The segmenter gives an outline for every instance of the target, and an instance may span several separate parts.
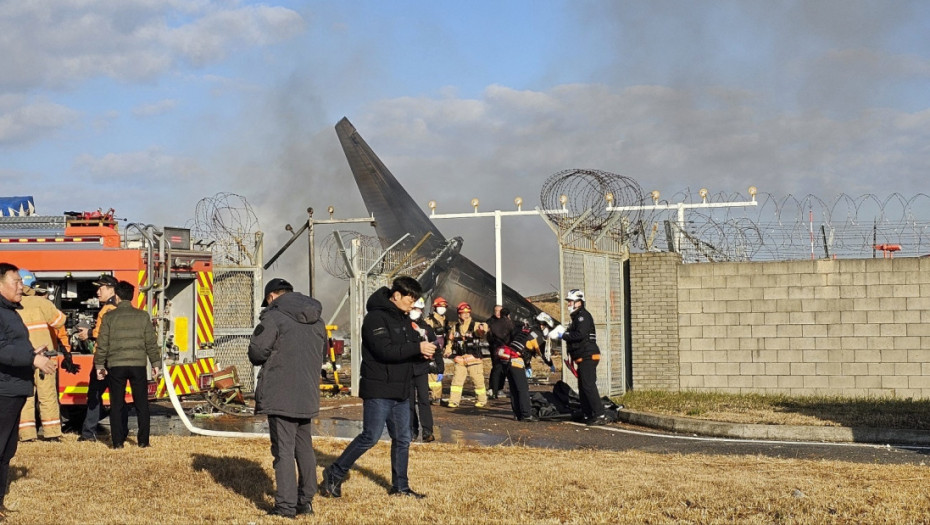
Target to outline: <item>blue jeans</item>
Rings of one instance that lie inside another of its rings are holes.
[[[409,446],[411,441],[409,400],[379,399],[364,399],[363,404],[363,431],[351,442],[340,456],[330,467],[330,471],[336,478],[344,479],[355,462],[367,451],[377,443],[386,425],[392,441],[391,446],[392,488],[399,490],[410,489],[407,475],[409,451]]]

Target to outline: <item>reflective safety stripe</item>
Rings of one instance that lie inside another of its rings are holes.
[[[35,421],[23,421],[19,424],[19,428],[36,427],[36,425]]]
[[[58,419],[53,419],[55,420],[43,420],[42,423],[43,426],[60,425],[62,420]]]
[[[481,395],[485,393],[486,391],[486,389],[482,388],[481,389],[477,388],[476,387],[475,392],[477,395]]]
[[[463,390],[463,386],[451,386],[450,388],[450,392],[457,393],[461,393]]]

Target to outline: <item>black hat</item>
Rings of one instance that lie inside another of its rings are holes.
[[[287,280],[280,278],[272,278],[266,285],[264,291],[264,297],[261,306],[263,307],[267,306],[267,298],[270,293],[282,290],[285,290],[289,292],[293,292],[293,287]]]
[[[102,286],[106,286],[115,287],[119,281],[114,277],[110,275],[102,275],[92,283],[98,287]]]

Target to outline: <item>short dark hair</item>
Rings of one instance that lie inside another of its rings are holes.
[[[510,315],[512,313],[511,312],[508,308],[504,307],[502,307],[500,313],[501,317],[506,317]]]
[[[408,296],[416,299],[422,296],[422,288],[419,282],[414,278],[407,276],[402,276],[394,279],[390,293],[398,292],[403,296]]]
[[[2,278],[9,272],[18,272],[19,268],[12,264],[4,262],[0,262],[0,278]]]
[[[125,280],[121,280],[116,284],[114,288],[116,296],[121,300],[131,301],[135,292],[135,288],[132,284]]]

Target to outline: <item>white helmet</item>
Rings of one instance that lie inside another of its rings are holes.
[[[565,298],[566,301],[585,301],[584,292],[578,289],[571,289],[567,294]]]
[[[537,315],[536,320],[549,326],[550,328],[554,326],[554,321],[550,315],[545,312],[541,312]]]
[[[421,310],[425,308],[425,302],[423,298],[421,297],[414,303],[413,308],[417,309],[421,309]]]

